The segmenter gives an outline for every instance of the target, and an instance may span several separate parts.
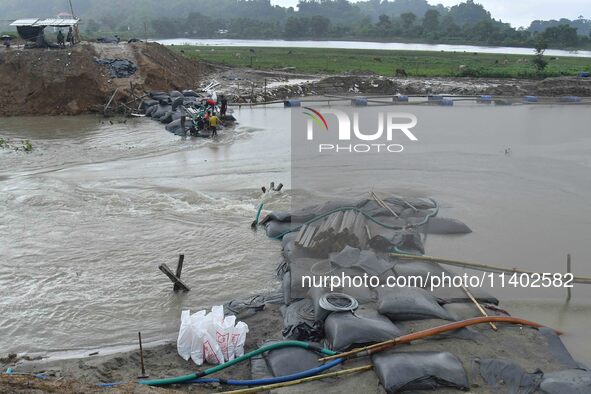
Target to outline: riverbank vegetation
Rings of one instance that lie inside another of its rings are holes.
[[[534,50],[532,56],[459,52],[398,51],[384,50],[331,49],[323,48],[261,48],[194,46],[173,46],[172,48],[193,59],[263,70],[287,70],[304,73],[322,73],[335,74],[355,72],[364,73],[373,73],[385,76],[403,75],[422,77],[482,77],[505,78],[535,78],[578,75],[582,71],[591,71],[591,59],[586,58],[542,56],[547,63],[541,72],[534,62]]]
[[[402,0],[379,1],[371,0],[352,2],[345,0],[301,0],[296,7],[283,7],[272,4],[270,0],[169,0],[165,2],[158,0],[104,0],[76,2],[76,14],[82,18],[81,31],[89,37],[106,36],[168,38],[186,37],[199,38],[318,40],[363,40],[401,42],[414,42],[532,47],[542,37],[550,49],[591,48],[591,21],[582,17],[574,20],[565,19],[546,21],[533,21],[527,29],[517,28],[494,17],[484,6],[470,0],[446,7],[433,0]],[[65,12],[63,0],[47,0],[27,3],[20,0],[4,0],[2,9],[4,22],[0,21],[0,30],[6,27],[2,24],[11,18],[55,15]]]

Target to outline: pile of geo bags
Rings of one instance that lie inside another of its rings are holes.
[[[189,310],[182,311],[177,347],[179,355],[186,360],[190,358],[198,365],[202,365],[204,361],[210,364],[221,364],[244,354],[244,346],[248,329],[247,323],[241,322],[236,323],[236,317],[232,315],[224,317],[223,306],[214,306],[208,314],[204,309],[191,315]]]

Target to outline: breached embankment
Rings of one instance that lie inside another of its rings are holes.
[[[151,90],[163,90],[184,89],[188,87],[198,87],[207,74],[211,72],[211,67],[189,59],[157,43],[103,44],[83,42],[71,48],[48,50],[9,50],[0,52],[0,116],[33,115],[75,115],[101,111],[114,93],[113,103],[126,103]],[[107,66],[97,63],[101,59],[118,59],[127,60],[138,68],[133,74],[125,78],[113,78]]]

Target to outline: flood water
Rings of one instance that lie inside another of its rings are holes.
[[[267,239],[263,231],[252,232],[249,227],[261,198],[260,187],[272,181],[285,183],[286,193],[265,198],[266,208],[288,208],[290,197],[290,111],[280,107],[235,110],[240,123],[235,131],[221,132],[218,141],[177,137],[165,131],[163,125],[144,118],[112,124],[99,117],[0,118],[0,136],[14,142],[27,137],[35,148],[31,153],[0,150],[0,353],[83,349],[132,343],[139,330],[148,341],[175,338],[181,308],[197,309],[237,297],[278,289],[274,270],[280,259],[280,243]],[[441,202],[441,215],[465,221],[475,232],[464,236],[429,236],[426,243],[427,254],[544,272],[564,272],[566,253],[572,253],[575,274],[591,276],[589,232],[591,225],[591,132],[591,113],[588,106],[537,106],[487,107],[471,104],[450,108],[408,107],[418,118],[419,143],[411,145],[382,173],[391,175],[376,188],[411,196],[430,196]],[[514,315],[542,322],[566,332],[565,343],[577,358],[591,364],[588,318],[591,313],[591,286],[577,284],[570,304],[564,304],[565,289],[495,289],[491,290]],[[173,294],[170,281],[156,268],[164,262],[174,269],[179,252],[186,254],[183,277],[193,290],[187,294]],[[334,191],[342,196],[360,193],[341,179],[333,179]],[[508,145],[513,151],[509,157],[503,153]]]
[[[533,55],[534,48],[481,46],[467,45],[432,44],[410,43],[382,42],[348,41],[319,41],[297,40],[251,40],[229,39],[202,39],[176,38],[174,39],[161,39],[153,40],[164,45],[226,46],[247,47],[275,47],[298,48],[317,48],[350,49],[391,50],[396,50],[450,52],[468,52],[502,54]],[[586,50],[572,51],[553,49],[549,49],[544,52],[549,56],[558,56],[591,57],[591,51]]]

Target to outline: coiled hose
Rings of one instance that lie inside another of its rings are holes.
[[[428,222],[430,218],[436,216],[439,211],[439,205],[435,200],[431,199],[430,200],[435,206],[431,212],[425,216],[425,218],[419,222],[403,225],[391,225],[381,222],[361,209],[352,206],[336,208],[309,220],[300,225],[293,228],[271,238],[274,239],[281,239],[286,235],[292,232],[299,231],[304,225],[308,225],[333,214],[334,213],[344,211],[355,211],[361,214],[369,220],[385,228],[395,230],[400,230],[422,226]]]
[[[199,379],[212,374],[249,359],[255,356],[272,350],[289,347],[296,347],[315,351],[324,355],[330,356],[338,354],[336,352],[326,349],[320,348],[315,345],[306,342],[298,341],[283,341],[264,346],[227,362],[197,373],[169,378],[150,380],[141,380],[137,382],[140,384],[154,386],[159,386],[175,384],[188,383],[194,381],[197,383],[208,383]],[[326,368],[320,371],[313,372],[311,376],[328,369]],[[225,380],[216,378],[216,382],[221,382]],[[289,380],[282,380],[276,382],[283,382]],[[296,377],[292,379],[297,379],[301,377]],[[312,370],[302,372],[311,372]],[[267,383],[258,383],[261,384],[269,384]],[[286,378],[284,377],[276,377],[279,378]],[[343,361],[341,359],[339,363]]]

